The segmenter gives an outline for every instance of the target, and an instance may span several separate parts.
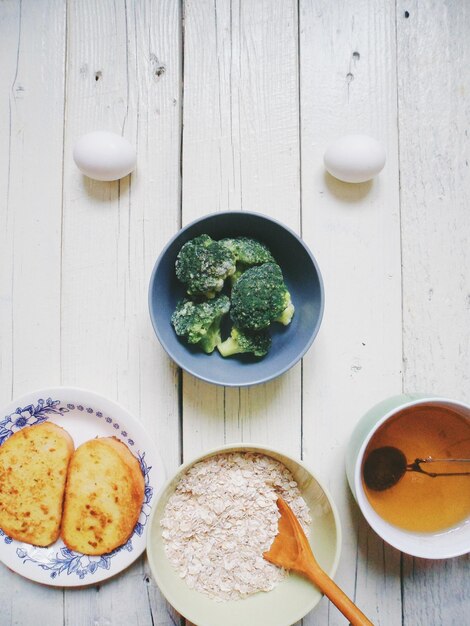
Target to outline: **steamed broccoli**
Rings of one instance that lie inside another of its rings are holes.
[[[267,328],[273,321],[278,321],[286,325],[291,321],[294,311],[290,295],[285,285],[280,267],[274,263],[267,263],[247,269],[233,286],[232,295],[231,317],[234,323],[240,328],[251,330],[257,330]]]
[[[175,265],[177,278],[185,284],[188,295],[203,295],[211,299],[223,288],[224,280],[235,272],[236,268],[234,255],[228,248],[213,240],[210,236],[203,234],[185,243],[178,254]]]
[[[231,276],[232,287],[244,271],[252,266],[270,262],[275,262],[268,248],[262,243],[249,237],[238,237],[236,238],[227,238],[220,240],[220,243],[230,250],[234,255],[236,262],[236,270]]]
[[[231,284],[232,288],[235,283],[246,270],[250,266],[237,262],[236,267],[236,271],[230,277]]]
[[[244,331],[233,326],[230,337],[218,345],[218,349],[222,356],[227,357],[235,354],[246,353],[252,353],[256,356],[261,357],[267,354],[271,346],[271,338],[269,334],[266,330],[251,332]]]
[[[269,262],[275,262],[268,248],[262,243],[254,239],[246,237],[237,237],[235,238],[227,238],[220,240],[220,243],[230,250],[234,256],[236,261],[248,266],[258,265]]]
[[[185,337],[189,344],[197,344],[205,353],[211,353],[221,341],[220,328],[222,318],[230,310],[230,301],[227,296],[221,295],[209,301],[198,303],[185,299],[179,302],[172,316],[171,321],[177,335]]]
[[[284,296],[284,308],[282,312],[274,321],[282,324],[287,326],[291,321],[295,311],[295,308],[292,302],[290,294],[286,289]]]

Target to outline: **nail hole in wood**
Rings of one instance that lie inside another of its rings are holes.
[[[354,81],[354,75],[350,72],[346,75],[346,79],[349,84],[353,79]]]
[[[356,51],[354,52],[353,52],[352,56],[354,61],[359,61],[360,59],[360,53]]]
[[[406,19],[409,18],[410,15],[408,11],[405,11],[404,14],[404,16]]]
[[[102,72],[101,71],[97,71],[96,73],[95,71],[95,80],[96,82],[100,80],[102,76]]]

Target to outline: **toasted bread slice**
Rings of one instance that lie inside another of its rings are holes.
[[[39,546],[48,546],[59,537],[64,492],[68,465],[74,449],[73,441],[68,433],[62,428],[47,421],[40,424],[26,427],[10,436],[0,448],[0,528],[13,539]]]
[[[139,463],[126,446],[114,437],[90,440],[78,447],[71,460],[68,474],[61,534],[63,541],[70,549],[89,555],[100,555],[105,554],[124,544],[131,535],[140,513],[144,496],[144,480]]]

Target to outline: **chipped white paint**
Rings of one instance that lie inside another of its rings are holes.
[[[324,275],[326,296],[324,321],[315,348],[304,359],[303,455],[328,483],[341,510],[344,535],[344,548],[337,576],[338,582],[375,624],[397,624],[401,623],[400,555],[377,538],[358,514],[346,485],[343,460],[345,444],[357,420],[368,408],[381,399],[401,392],[401,293],[398,167],[398,131],[396,122],[395,13],[393,3],[362,2],[358,3],[303,0],[300,4],[300,75],[302,150],[302,197],[303,237],[315,252]],[[349,132],[363,132],[377,138],[385,147],[388,157],[385,169],[375,181],[356,185],[340,183],[324,171],[322,155],[332,140]],[[343,617],[323,601],[321,606],[304,621],[307,626],[344,623]]]
[[[58,384],[60,380],[60,316],[62,145],[64,109],[65,8],[62,0],[40,3],[8,1],[0,3],[0,317],[0,386],[1,404],[34,388]],[[63,624],[63,592],[49,593],[41,586],[22,579],[1,565],[0,570],[0,622],[7,624],[27,624],[33,621],[59,626]],[[48,45],[43,45],[44,32],[48,32]]]
[[[470,401],[470,88],[470,4],[464,0],[444,3],[427,0],[398,0],[397,23],[400,149],[401,213],[402,222],[404,390],[419,389]],[[467,624],[470,598],[469,557],[432,562],[403,555],[403,609],[406,624]]]
[[[378,540],[359,516],[346,488],[342,461],[345,442],[356,420],[374,401],[403,389],[435,391],[469,400],[470,361],[470,187],[469,182],[470,5],[462,0],[443,3],[432,0],[335,0],[186,0],[181,8],[179,0],[2,0],[0,12],[0,404],[32,388],[61,383],[89,387],[118,400],[141,417],[158,444],[168,469],[208,447],[240,439],[268,444],[303,458],[327,481],[340,508],[345,540],[337,579],[377,625],[465,624],[469,593],[466,558],[431,563],[402,556]],[[227,209],[253,209],[272,215],[301,233],[318,258],[326,283],[326,306],[323,326],[303,365],[263,387],[241,390],[216,388],[179,374],[155,341],[147,315],[146,294],[150,270],[159,251],[180,224],[205,213]],[[38,620],[51,625],[181,624],[149,578],[144,559],[98,589],[63,592],[30,583],[0,566],[1,623],[26,625]],[[99,127],[121,133],[138,146],[137,173],[119,183],[94,183],[81,177],[70,157],[77,136]],[[383,141],[389,155],[385,170],[372,185],[345,186],[322,174],[323,148],[336,136],[354,130],[368,132]],[[303,625],[344,624],[342,616],[324,599]]]

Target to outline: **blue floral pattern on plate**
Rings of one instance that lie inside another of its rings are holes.
[[[61,415],[69,411],[68,408],[60,406],[60,401],[49,398],[47,400],[39,399],[36,406],[32,404],[22,408],[17,408],[15,412],[5,417],[0,423],[0,446],[13,434],[24,427],[44,422],[52,415],[56,414]]]
[[[142,536],[149,517],[151,508],[150,504],[153,496],[153,488],[150,484],[150,472],[153,466],[148,466],[145,459],[145,452],[137,451],[137,455],[145,483],[144,500],[138,521],[134,528],[133,533],[126,543],[110,553],[102,556],[88,556],[65,547],[59,547],[52,555],[50,547],[46,548],[34,547],[28,545],[28,549],[21,547],[16,548],[16,554],[23,563],[33,563],[43,570],[47,571],[53,580],[62,574],[75,575],[81,580],[101,569],[110,570],[113,557],[125,550],[129,552],[133,550],[132,539],[135,535]],[[8,438],[23,427],[41,423],[45,421],[52,415],[61,415],[75,409],[96,415],[99,419],[103,417],[103,413],[99,411],[95,412],[93,408],[69,403],[64,406],[60,401],[47,398],[38,400],[36,405],[32,404],[22,408],[17,408],[15,412],[5,417],[0,423],[0,446],[4,443]],[[0,536],[6,544],[12,544],[13,540],[0,528]],[[112,418],[106,417],[106,422],[112,425],[114,429],[119,430],[121,426],[114,422]],[[128,437],[127,444],[134,447],[134,441]],[[125,430],[120,433],[127,438],[128,434]]]
[[[132,543],[130,538],[128,542],[111,553],[99,557],[87,556],[64,547],[60,549],[53,558],[49,557],[47,564],[30,556],[27,551],[21,548],[17,548],[16,552],[18,556],[25,563],[29,561],[35,563],[41,568],[50,572],[50,577],[54,579],[65,571],[68,575],[75,574],[82,580],[86,575],[95,573],[99,568],[109,570],[111,565],[111,558],[121,550],[126,549],[132,552]]]
[[[1,528],[0,530],[0,537],[3,537],[4,543],[9,544],[11,544],[13,540],[13,539],[6,534]]]

